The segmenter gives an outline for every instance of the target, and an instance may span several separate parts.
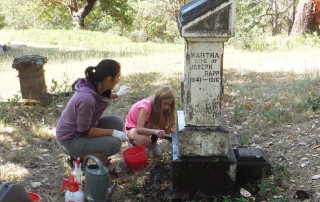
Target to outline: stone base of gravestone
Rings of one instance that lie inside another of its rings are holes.
[[[237,167],[235,154],[231,149],[226,157],[178,157],[179,152],[178,139],[177,134],[173,134],[172,145],[173,143],[173,160],[172,164],[173,172],[173,188],[181,191],[192,192],[196,192],[201,191],[205,193],[226,193],[234,191],[236,188],[236,169]]]
[[[237,160],[237,170],[236,179],[238,184],[256,183],[261,179],[271,174],[271,165],[265,158],[263,153],[260,149],[254,148],[238,148],[234,150]]]
[[[229,132],[221,128],[215,128],[215,131],[211,128],[205,127],[185,127],[183,131],[179,131],[179,137],[181,137],[179,140],[179,156],[198,157],[207,157],[214,156],[227,157],[229,150]]]
[[[196,127],[190,128],[185,126],[183,111],[177,111],[178,133],[172,134],[172,148],[173,188],[189,192],[193,192],[201,191],[211,193],[225,193],[235,191],[237,186],[249,183],[256,183],[264,177],[270,175],[271,171],[271,164],[266,160],[262,151],[255,148],[242,148],[232,149],[228,142],[228,131],[224,130],[212,130]]]
[[[249,184],[258,184],[262,178],[269,176],[271,173],[271,165],[265,158],[261,150],[254,148],[245,148],[229,149],[227,157],[179,157],[178,134],[172,134],[172,165],[173,173],[172,178],[173,188],[177,190],[189,192],[196,192],[200,191],[206,193],[211,193],[228,194],[234,192],[240,187]]]
[[[178,109],[177,114],[177,118],[179,138],[178,142],[179,148],[179,156],[182,157],[186,156],[191,157],[207,157],[214,156],[227,157],[229,150],[229,132],[221,127],[211,127],[185,126],[185,121],[184,112]]]

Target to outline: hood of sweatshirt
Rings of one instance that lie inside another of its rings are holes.
[[[108,102],[110,98],[111,92],[112,91],[108,90],[101,95],[97,94],[97,92],[94,85],[86,80],[87,79],[80,79],[75,85],[75,91],[79,93],[88,93],[93,95],[96,99],[106,102]]]

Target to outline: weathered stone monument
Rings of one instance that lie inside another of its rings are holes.
[[[229,132],[221,127],[220,116],[222,89],[222,82],[224,42],[234,35],[235,8],[236,4],[235,0],[195,0],[181,7],[178,25],[181,36],[185,38],[185,59],[184,76],[183,102],[183,111],[178,112],[178,137],[177,142],[174,142],[175,154],[173,161],[173,186],[187,190],[198,189],[212,191],[226,189],[231,189],[234,187],[236,178],[236,160],[234,152],[230,152],[229,143]]]
[[[237,179],[238,155],[243,156],[245,160],[257,157],[254,152],[243,150],[236,152],[229,145],[229,132],[221,126],[221,99],[223,88],[223,64],[224,42],[234,35],[234,26],[236,10],[236,0],[195,0],[181,7],[178,23],[180,34],[185,40],[185,62],[183,82],[181,85],[183,111],[178,111],[178,130],[177,135],[173,135],[173,187],[188,191],[194,191],[221,192],[234,190]],[[241,167],[243,171],[250,168],[245,161]],[[244,172],[242,178],[250,177],[249,174]]]
[[[30,99],[39,100],[43,104],[49,104],[52,100],[51,95],[47,93],[46,89],[44,69],[43,68],[44,64],[47,62],[47,58],[37,55],[25,55],[14,59],[12,66],[13,68],[18,70],[19,74],[20,87],[23,100],[24,99]]]

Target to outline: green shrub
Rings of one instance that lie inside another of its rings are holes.
[[[248,146],[250,142],[251,139],[249,135],[241,135],[239,138],[239,144],[242,146]]]
[[[286,122],[290,120],[292,116],[289,110],[287,109],[279,109],[275,108],[273,109],[264,111],[263,114],[263,115],[265,119],[267,124],[270,125],[274,125],[280,123]]]
[[[171,43],[176,41],[180,36],[177,27],[176,20],[174,15],[172,15],[172,10],[170,10],[172,5],[167,4],[162,1],[140,1],[137,6],[136,11],[137,9],[137,15],[135,20],[133,24],[134,29],[133,36],[137,33],[144,33],[146,37],[140,38],[144,41],[149,40],[147,41],[162,42],[167,42]]]
[[[320,97],[318,96],[313,92],[309,92],[307,98],[306,97],[306,102],[308,109],[314,112],[315,111],[320,107]]]
[[[0,16],[0,29],[4,28],[6,25],[5,21],[5,17],[1,15]]]
[[[266,51],[289,50],[293,48],[301,48],[316,47],[320,47],[320,36],[314,33],[306,34],[305,36],[299,35],[301,36],[293,36],[295,37],[284,35],[271,36],[249,32],[248,33],[240,34],[233,38],[231,38],[227,44],[233,46],[237,48],[246,50],[251,51],[259,51],[261,52]]]

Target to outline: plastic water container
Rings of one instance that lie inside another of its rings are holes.
[[[148,166],[148,162],[147,157],[146,147],[142,146],[132,146],[134,147],[127,148],[127,149],[123,151],[122,155],[125,163],[127,167],[131,170],[138,170],[146,168]]]

